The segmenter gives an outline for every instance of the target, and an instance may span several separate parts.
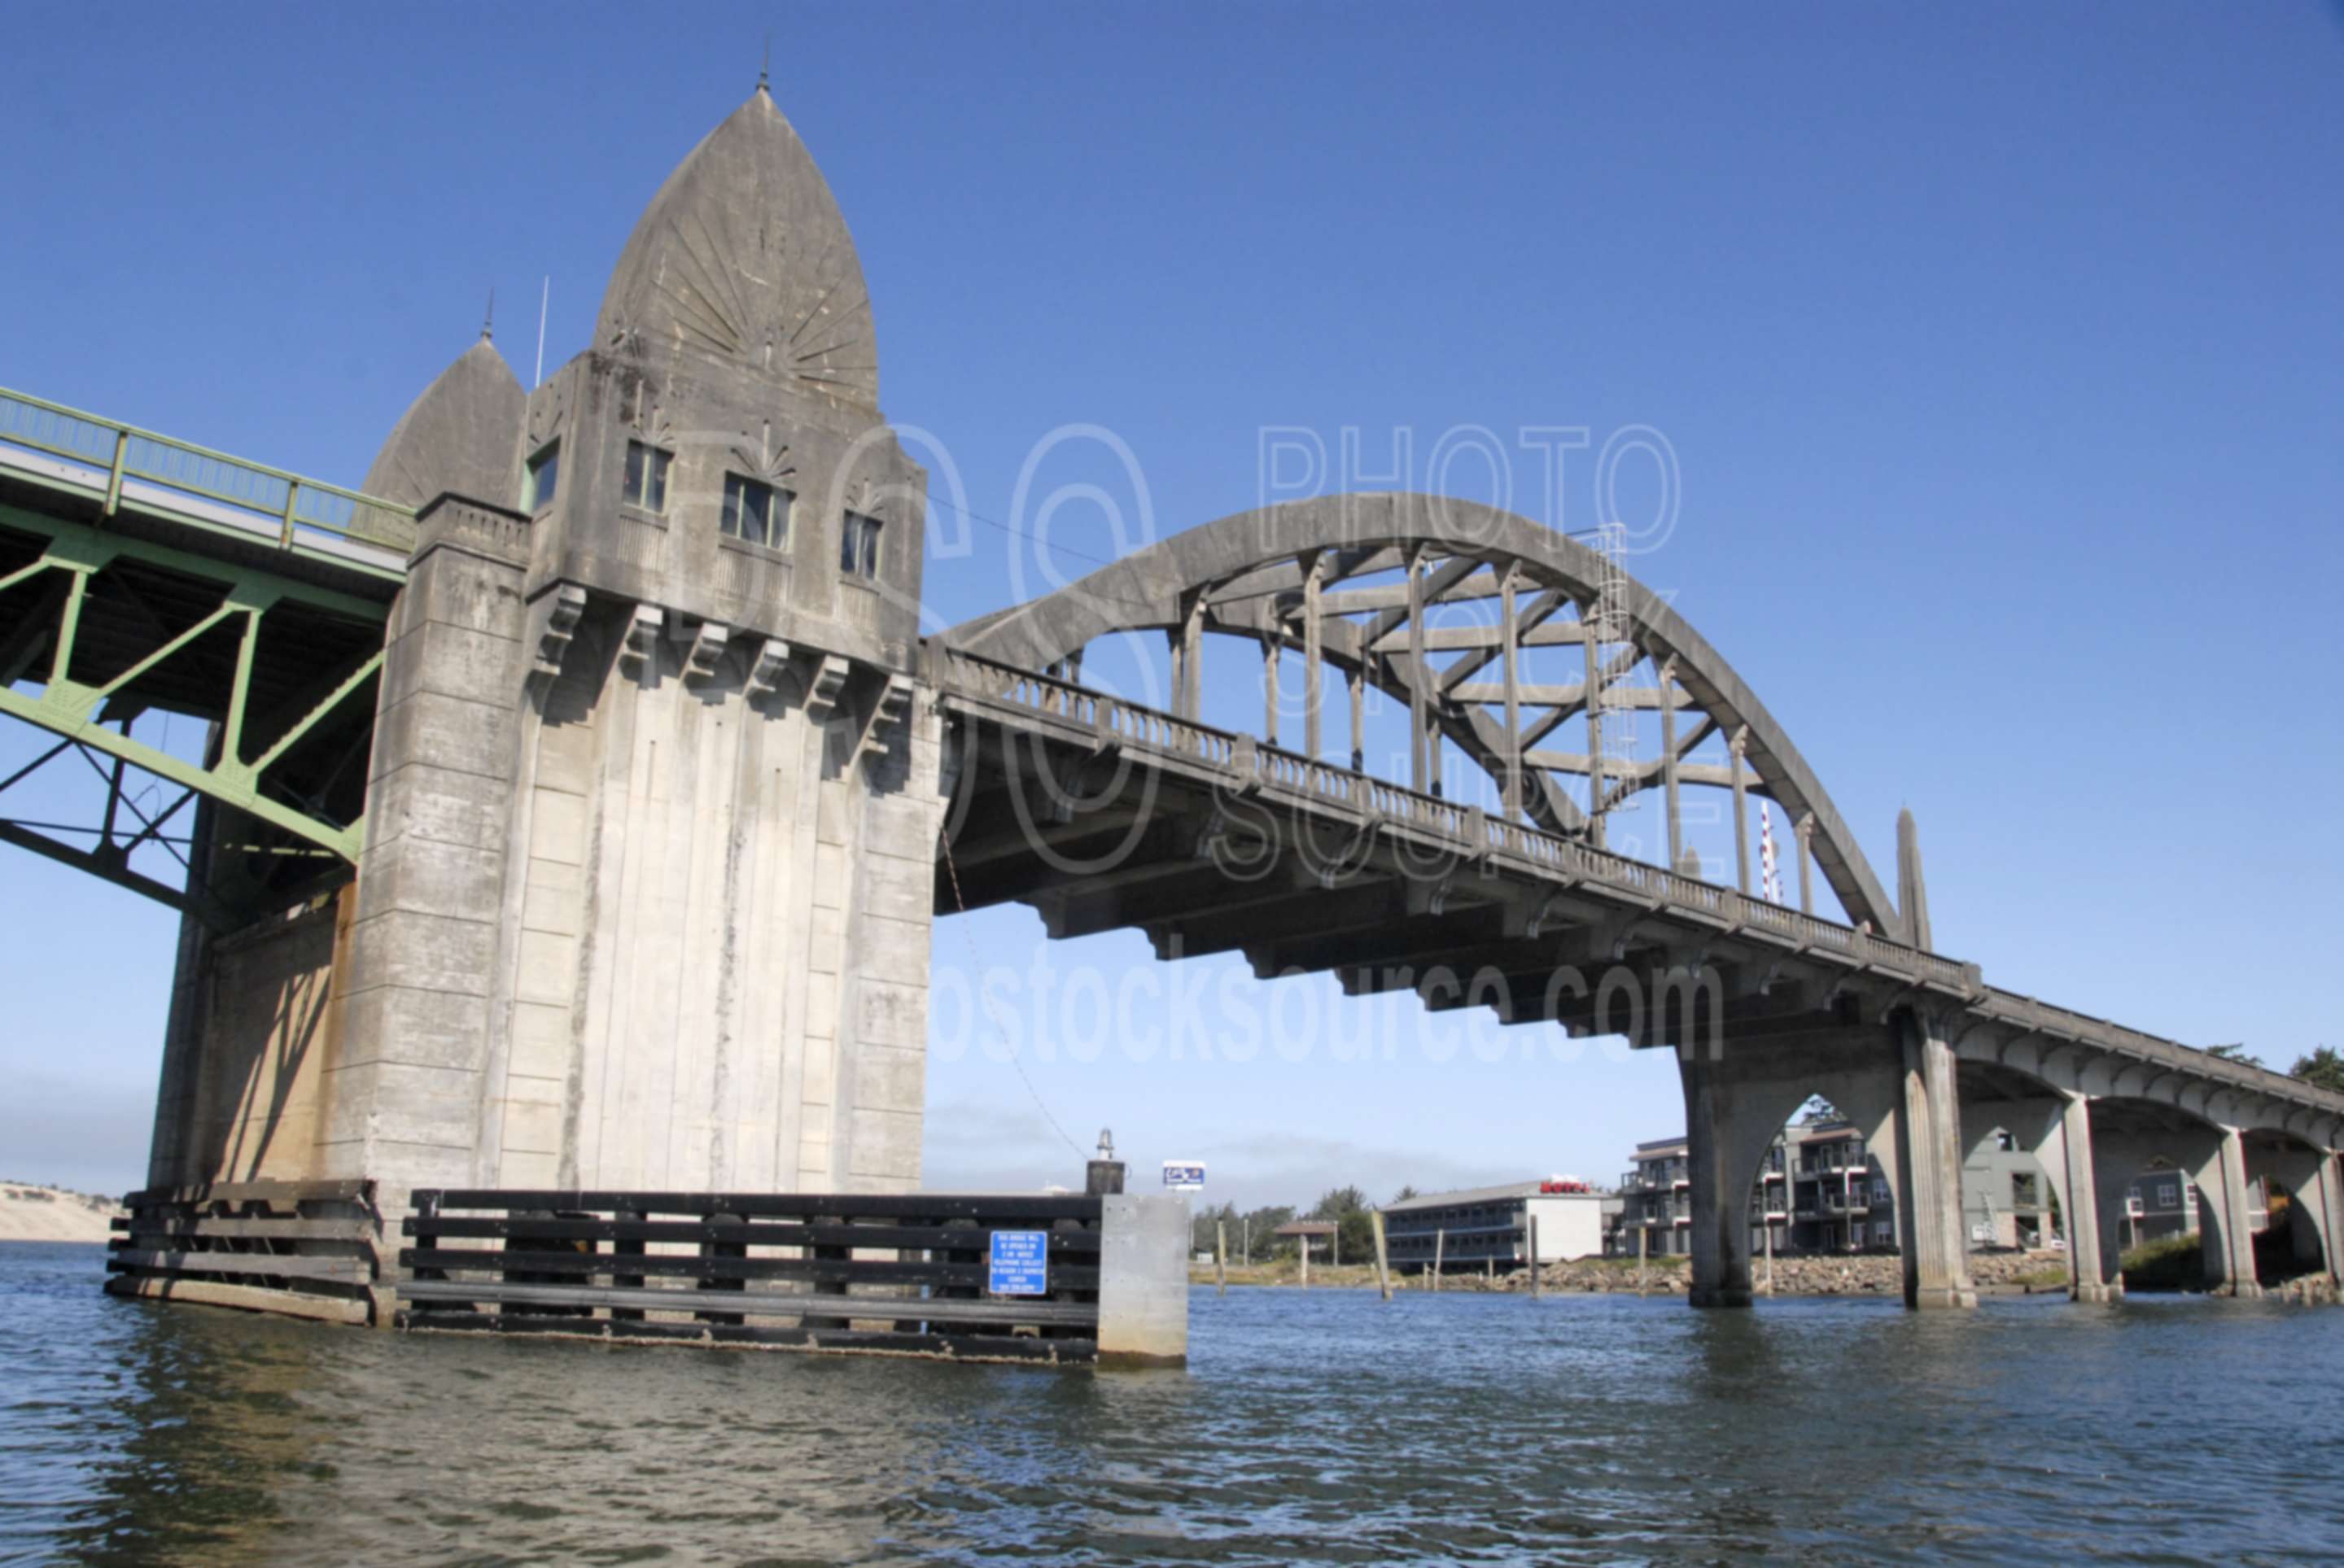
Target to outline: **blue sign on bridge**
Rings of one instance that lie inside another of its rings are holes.
[[[991,1233],[989,1292],[996,1295],[1038,1296],[1047,1294],[1047,1232],[1039,1231],[997,1231]]]

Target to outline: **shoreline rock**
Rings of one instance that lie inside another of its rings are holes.
[[[1773,1296],[1902,1296],[1902,1261],[1894,1254],[1779,1256],[1773,1264]],[[2066,1270],[2063,1253],[2046,1252],[1973,1253],[1969,1261],[1973,1282],[1983,1291],[2006,1294],[2066,1291]],[[1543,1266],[1541,1289],[1557,1293],[1636,1293],[1639,1273],[1634,1261],[1592,1259]],[[1521,1268],[1491,1277],[1466,1271],[1444,1274],[1438,1287],[1444,1293],[1526,1293],[1531,1288],[1529,1271]],[[1689,1288],[1689,1262],[1683,1258],[1653,1259],[1644,1267],[1644,1294],[1682,1294]],[[1373,1268],[1313,1266],[1311,1286],[1318,1289],[1373,1289],[1377,1285]],[[1273,1288],[1298,1288],[1291,1266],[1280,1268],[1230,1269],[1230,1284]],[[1394,1275],[1395,1291],[1423,1292],[1431,1288],[1424,1275]],[[1760,1295],[1767,1294],[1768,1264],[1762,1259],[1753,1265],[1753,1284]],[[1215,1277],[1211,1265],[1191,1267],[1192,1284],[1211,1285]]]

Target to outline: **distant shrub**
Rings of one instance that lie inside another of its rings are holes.
[[[2204,1287],[2205,1274],[2200,1234],[2194,1231],[2149,1241],[2123,1253],[2120,1265],[2126,1290],[2174,1291]]]

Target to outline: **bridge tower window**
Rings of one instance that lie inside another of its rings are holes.
[[[842,533],[841,569],[846,575],[866,580],[875,579],[878,574],[879,544],[883,524],[879,518],[864,514],[850,511],[845,513]]]
[[[560,460],[560,445],[558,441],[542,447],[527,464],[527,497],[525,509],[533,514],[542,511],[552,505],[557,492]]]
[[[621,501],[656,516],[664,512],[672,453],[632,439],[628,443]]]
[[[721,525],[722,534],[753,544],[779,548],[787,543],[793,493],[728,472],[726,478]]]

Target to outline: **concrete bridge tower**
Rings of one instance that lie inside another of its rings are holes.
[[[267,930],[184,943],[151,1177],[156,1185],[253,1178],[372,1177],[389,1216],[413,1186],[903,1191],[919,1179],[931,888],[940,804],[937,716],[914,696],[924,481],[881,419],[872,316],[855,249],[822,174],[763,85],[673,172],[642,216],[610,280],[591,347],[525,394],[484,336],[409,408],[369,475],[369,490],[422,509],[409,580],[390,618],[367,789],[365,844],[355,881]]]

